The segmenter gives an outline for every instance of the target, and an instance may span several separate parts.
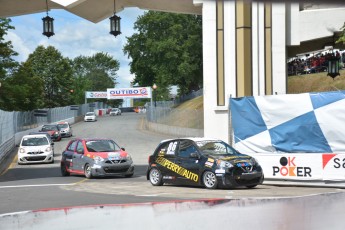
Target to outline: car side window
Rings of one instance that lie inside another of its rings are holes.
[[[189,158],[192,152],[193,153],[198,152],[197,148],[194,145],[192,141],[188,140],[181,140],[180,142],[178,154],[179,157]]]
[[[77,144],[77,141],[73,141],[68,147],[67,150],[72,151],[74,151]]]
[[[80,140],[77,144],[77,149],[75,150],[79,153],[83,153],[84,151],[84,147],[81,141]]]
[[[156,153],[158,156],[171,155],[175,155],[175,153],[178,143],[178,141],[169,141],[171,142],[167,142],[159,146],[156,152]]]

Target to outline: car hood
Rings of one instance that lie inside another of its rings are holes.
[[[125,158],[129,155],[128,154],[126,151],[119,150],[121,151],[109,152],[97,152],[87,153],[86,156],[93,158],[97,156],[102,157],[103,159],[120,160]]]
[[[226,156],[221,156],[211,155],[207,157],[211,158],[210,157],[216,160],[221,160],[229,162],[233,164],[235,164],[241,162],[250,162],[252,158],[251,156],[246,155],[242,155]]]
[[[25,149],[26,152],[31,152],[44,151],[49,147],[51,146],[48,145],[44,145],[40,146],[21,146],[21,148]]]

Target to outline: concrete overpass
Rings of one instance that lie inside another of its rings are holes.
[[[203,18],[204,98],[204,135],[229,140],[229,131],[228,98],[256,95],[286,94],[287,90],[287,72],[286,61],[288,57],[292,57],[299,53],[304,53],[322,49],[326,46],[333,45],[345,21],[345,3],[334,1],[308,3],[273,1],[258,1],[194,0],[116,0],[116,13],[127,7],[138,7],[143,9],[192,14],[202,14]],[[114,11],[114,0],[48,0],[49,9],[63,9],[92,22],[96,23],[113,15]],[[0,17],[8,17],[46,11],[46,0],[0,0]]]

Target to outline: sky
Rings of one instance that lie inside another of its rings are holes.
[[[5,39],[12,41],[13,48],[19,55],[13,58],[17,61],[22,62],[26,61],[29,55],[40,45],[47,46],[51,45],[61,52],[62,56],[67,57],[72,59],[80,55],[87,56],[91,56],[96,53],[101,52],[107,53],[120,62],[120,67],[117,73],[118,76],[117,81],[119,83],[116,88],[130,88],[130,82],[134,79],[134,75],[130,74],[130,60],[123,52],[123,48],[127,41],[126,37],[130,37],[135,32],[133,28],[138,16],[143,15],[144,11],[135,7],[130,8],[126,8],[122,11],[116,14],[121,17],[121,34],[116,37],[110,34],[110,22],[108,18],[96,24],[63,10],[49,10],[49,16],[54,18],[54,29],[55,35],[49,38],[43,35],[43,27],[42,18],[46,16],[46,12],[34,14],[12,17],[11,25],[15,27],[15,30],[8,30]]]

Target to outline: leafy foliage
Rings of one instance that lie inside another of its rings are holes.
[[[19,67],[19,69],[13,75],[5,80],[3,86],[1,90],[3,93],[1,107],[2,109],[10,111],[28,111],[37,108],[42,108],[44,105],[43,97],[44,99],[44,89],[43,80],[39,77],[34,75],[29,63],[25,63]]]
[[[109,88],[115,87],[117,83],[116,81],[117,77],[116,73],[119,69],[120,65],[118,61],[114,59],[109,55],[105,53],[101,52],[102,53],[97,53],[91,57],[81,56],[76,57],[75,59],[71,61],[72,68],[74,72],[73,74],[74,78],[74,90],[75,99],[76,103],[84,103],[85,91],[105,91]],[[118,104],[122,103],[122,99],[121,101],[111,101],[110,104],[118,105]],[[101,99],[104,101],[106,99]]]
[[[11,29],[14,29],[14,27],[10,25],[11,20],[9,19],[0,18],[0,80],[1,80],[5,79],[8,75],[8,74],[12,72],[13,69],[18,66],[18,63],[14,61],[12,57],[18,55],[18,53],[13,50],[13,47],[11,41],[4,42],[4,36],[7,35],[7,31]]]
[[[72,70],[68,59],[63,57],[59,51],[52,46],[48,46],[46,49],[44,46],[38,46],[32,54],[30,54],[27,61],[30,65],[35,76],[41,78],[44,84],[44,105],[50,108],[54,107],[65,106],[71,104],[72,100],[71,94],[71,90],[73,90],[72,79]]]
[[[337,43],[341,43],[345,44],[345,23],[344,21],[344,25],[340,28],[342,31],[339,38],[336,42]]]
[[[134,26],[138,33],[134,33],[128,40],[123,50],[132,60],[130,64],[130,72],[136,75],[133,84],[138,84],[142,86],[152,86],[155,82],[158,86],[157,90],[158,98],[167,99],[167,89],[172,85],[177,85],[181,94],[187,93],[193,90],[197,90],[202,87],[202,20],[201,16],[147,11],[144,15],[139,17]]]

